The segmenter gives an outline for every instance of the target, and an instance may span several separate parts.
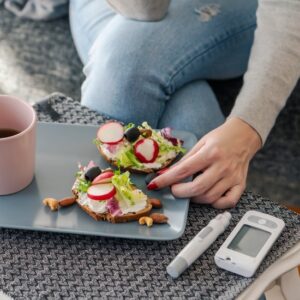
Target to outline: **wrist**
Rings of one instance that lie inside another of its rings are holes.
[[[241,140],[242,138],[247,144],[247,146],[250,152],[250,155],[253,156],[257,151],[261,149],[262,145],[262,140],[260,135],[259,134],[253,127],[243,120],[237,117],[232,117],[228,119],[227,119],[225,123],[225,125],[227,125],[235,129],[236,133],[241,136]]]

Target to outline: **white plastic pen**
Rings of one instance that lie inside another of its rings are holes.
[[[178,278],[189,266],[193,264],[196,259],[206,251],[213,242],[217,239],[219,235],[223,233],[229,224],[231,219],[231,215],[228,211],[218,215],[208,223],[208,225],[201,230],[185,247],[175,258],[167,267],[167,272],[170,276],[174,278]]]

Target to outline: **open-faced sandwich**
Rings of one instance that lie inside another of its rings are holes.
[[[130,175],[129,171],[122,173],[110,169],[102,170],[91,161],[87,167],[80,167],[76,180],[72,188],[72,191],[76,198],[76,201],[81,208],[96,220],[105,220],[114,223],[119,223],[137,220],[144,216],[149,215],[152,208],[152,206],[147,196],[143,192],[133,185],[130,179]]]
[[[49,207],[52,211],[56,211],[60,208],[72,205],[76,203],[93,218],[97,221],[103,220],[113,223],[120,223],[133,221],[137,221],[142,225],[146,225],[150,227],[154,224],[163,224],[168,222],[168,217],[161,213],[151,213],[151,209],[162,208],[162,204],[160,200],[155,198],[149,198],[130,181],[130,173],[127,171],[124,173],[110,169],[101,170],[92,160],[86,167],[79,165],[79,170],[76,175],[76,179],[72,187],[73,196],[61,199],[49,198],[43,199],[43,204]]]
[[[186,151],[182,146],[184,142],[172,136],[170,128],[165,128],[161,130],[157,131],[153,129],[144,121],[141,126],[136,126],[132,123],[124,126],[118,122],[114,121],[103,124],[99,129],[95,141],[95,143],[99,151],[108,162],[123,169],[143,173],[150,173],[155,172],[164,168],[171,164],[177,157]]]

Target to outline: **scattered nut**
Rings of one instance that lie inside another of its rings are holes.
[[[53,211],[54,211],[58,210],[59,204],[58,200],[57,200],[53,198],[46,198],[43,200],[43,204],[46,206],[50,206],[48,207]]]
[[[162,204],[160,200],[155,198],[150,198],[150,202],[153,208],[162,208]]]
[[[168,217],[163,214],[157,213],[152,213],[150,216],[150,217],[153,221],[153,223],[160,224],[167,223],[168,219]]]
[[[66,207],[71,205],[75,203],[76,202],[76,198],[74,197],[67,197],[65,198],[64,198],[58,201],[59,205],[63,207]]]
[[[142,136],[146,138],[153,136],[152,135],[152,131],[149,129],[141,129],[139,130]]]
[[[151,217],[143,216],[145,217],[141,217],[139,220],[139,224],[141,225],[145,225],[146,223],[147,227],[151,227],[153,224],[153,219]]]

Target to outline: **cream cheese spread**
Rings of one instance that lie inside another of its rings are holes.
[[[87,195],[87,193],[80,193],[78,196],[78,201],[80,205],[84,206],[88,206],[93,212],[98,213],[104,213],[108,212],[107,207],[106,208],[107,201],[98,201],[90,199]],[[147,204],[147,197],[146,195],[141,199],[139,199],[139,200],[136,204],[132,205],[127,205],[126,201],[122,200],[119,200],[117,196],[116,199],[118,202],[122,214],[137,212],[145,208]],[[143,192],[139,190],[134,191],[139,194]]]
[[[88,206],[93,212],[98,213],[105,213],[107,212],[106,203],[108,201],[97,201],[90,199],[87,195],[87,193],[80,193],[78,199],[79,204]]]
[[[139,198],[138,202],[133,205],[128,205],[126,201],[122,199],[123,200],[119,200],[118,194],[115,196],[118,201],[121,212],[124,214],[130,213],[137,212],[145,208],[147,204],[147,197],[148,196],[144,195],[143,199]],[[143,192],[139,190],[136,190],[134,191],[140,195]]]

